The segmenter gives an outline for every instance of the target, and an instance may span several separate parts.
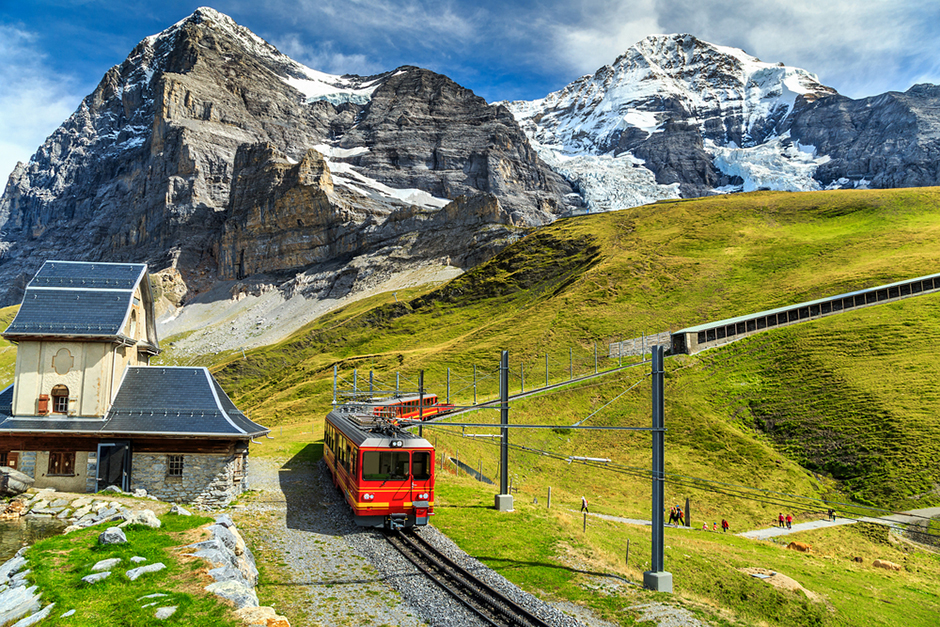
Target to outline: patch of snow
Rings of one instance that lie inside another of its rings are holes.
[[[658,200],[680,198],[679,184],[663,185],[657,183],[653,172],[643,166],[643,161],[628,153],[615,157],[611,155],[566,155],[550,147],[542,146],[534,142],[538,154],[548,165],[576,186],[580,192],[585,205],[592,212],[614,211],[651,203]]]
[[[371,99],[371,95],[377,86],[374,81],[365,87],[357,86],[356,82],[342,77],[327,74],[313,70],[300,64],[296,64],[305,74],[305,78],[291,77],[281,77],[284,82],[304,94],[308,103],[320,100],[324,100],[336,105],[344,103],[367,104]]]
[[[428,209],[439,209],[450,203],[450,199],[436,197],[422,190],[410,188],[400,189],[390,187],[360,173],[350,164],[339,161],[331,161],[327,158],[334,184],[347,187],[365,196],[377,196],[382,198],[393,199]]]
[[[331,158],[340,159],[349,158],[369,153],[369,148],[364,146],[344,149],[323,144],[319,144],[313,147],[327,159]]]
[[[722,147],[709,140],[705,142],[706,151],[714,156],[714,164],[723,173],[730,176],[737,176],[744,180],[741,190],[746,192],[764,189],[779,191],[811,191],[823,189],[813,177],[817,168],[831,159],[827,156],[816,157],[815,151],[791,141],[788,133],[761,144],[750,148]],[[723,191],[733,191],[724,187]]]

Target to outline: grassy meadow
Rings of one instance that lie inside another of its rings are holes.
[[[940,272],[940,188],[788,194],[765,192],[663,202],[614,213],[566,219],[534,232],[485,263],[441,287],[377,294],[322,317],[279,344],[239,353],[203,357],[237,405],[275,437],[252,445],[252,455],[284,461],[322,441],[322,423],[331,403],[335,367],[341,389],[368,389],[371,371],[374,389],[416,388],[419,370],[430,390],[463,405],[496,397],[499,351],[510,351],[511,393],[619,366],[606,356],[607,343]],[[715,625],[935,625],[940,611],[940,557],[871,525],[850,525],[789,536],[813,546],[812,554],[789,551],[781,544],[688,529],[666,529],[666,569],[674,574],[675,595],[650,594],[637,584],[649,565],[649,527],[591,517],[585,531],[578,507],[583,494],[595,513],[634,519],[650,519],[650,435],[644,432],[569,430],[563,425],[646,426],[650,421],[649,364],[642,363],[511,403],[512,423],[559,425],[556,429],[511,431],[510,472],[516,502],[513,514],[491,510],[496,489],[454,472],[449,462],[439,479],[436,524],[466,550],[541,597],[587,606],[614,624],[634,625],[642,602],[661,601],[680,606]],[[797,523],[822,517],[829,501],[848,507],[908,509],[940,505],[940,395],[936,390],[940,375],[940,295],[927,295],[766,332],[693,356],[666,359],[666,503],[690,503],[693,528],[727,518],[733,532],[768,526],[789,498]],[[423,433],[446,457],[455,457],[496,480],[498,451],[493,440],[466,437],[460,428],[430,425]],[[778,589],[744,571],[757,567],[787,575],[804,588]],[[498,412],[480,409],[460,421],[497,423]],[[900,573],[871,568],[876,557],[902,565]],[[166,352],[153,363],[176,364],[170,338],[162,339]],[[611,459],[610,467],[567,460],[576,456]]]
[[[381,294],[325,316],[282,343],[241,354],[215,357],[213,371],[238,404],[276,436],[252,451],[284,460],[289,451],[321,439],[322,418],[330,407],[335,366],[341,389],[367,389],[373,372],[375,389],[415,388],[419,369],[424,371],[426,388],[443,396],[450,371],[451,400],[463,404],[496,397],[498,352],[509,349],[512,393],[594,372],[596,347],[600,370],[619,365],[606,357],[606,343],[933,273],[940,267],[940,189],[793,194],[757,193],[688,201],[667,201],[626,211],[564,220],[531,234],[493,259],[438,289]],[[928,295],[767,332],[697,355],[666,359],[666,502],[691,505],[693,526],[728,518],[734,531],[768,526],[792,494],[796,523],[821,517],[830,502],[841,511],[856,505],[900,509],[936,506],[940,501],[936,462],[940,440],[940,409],[936,392],[939,295]],[[639,614],[628,608],[651,597],[636,584],[649,564],[649,528],[591,518],[585,534],[577,510],[583,494],[595,513],[649,520],[649,435],[643,431],[512,430],[510,462],[517,512],[503,515],[490,509],[496,489],[449,470],[440,476],[436,524],[470,552],[538,595],[589,606],[616,624],[632,624]],[[780,544],[688,530],[667,530],[666,564],[675,577],[676,595],[661,597],[717,624],[820,625],[932,625],[940,611],[940,558],[869,525],[852,525],[790,536],[815,547],[811,555],[787,551]],[[650,422],[648,363],[511,403],[512,423],[566,425],[587,418],[590,425],[645,426]],[[493,440],[463,437],[463,430],[438,426],[424,431],[440,450],[496,480],[498,451]],[[791,576],[809,592],[776,589],[742,571],[760,567]],[[569,456],[610,458],[617,471],[566,461]],[[496,423],[497,411],[480,410],[459,420]],[[871,568],[875,558],[903,564],[901,574]],[[764,489],[764,496],[709,484]],[[626,540],[631,540],[629,562],[624,564]],[[545,508],[549,486],[553,507]]]

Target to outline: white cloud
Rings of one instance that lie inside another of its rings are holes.
[[[58,73],[46,63],[45,58],[38,51],[34,34],[21,28],[0,24],[0,132],[0,186],[5,186],[6,180],[18,161],[27,161],[48,136],[75,110],[83,97],[77,93],[75,81]]]
[[[323,72],[334,74],[348,74],[367,75],[380,73],[391,69],[367,58],[366,54],[346,54],[336,50],[333,42],[329,41],[320,43],[316,45],[309,45],[302,40],[300,34],[290,33],[279,37],[272,42],[282,53],[299,62],[313,69]]]
[[[869,0],[862,2],[855,0],[763,0],[756,2],[721,0],[705,3],[700,0],[656,0],[656,18],[668,32],[688,32],[713,43],[740,47],[767,62],[781,62],[817,73],[821,80],[848,96],[861,97],[893,89],[904,90],[921,75],[938,77],[938,50],[935,43],[937,25],[940,21],[940,4],[933,0]]]
[[[550,33],[550,59],[552,63],[582,75],[592,73],[602,66],[610,64],[632,45],[648,35],[662,32],[654,10],[654,0],[635,0],[630,2],[615,2],[595,1],[581,4],[580,19],[574,21],[558,20],[546,25],[546,32]]]

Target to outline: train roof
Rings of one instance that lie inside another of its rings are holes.
[[[407,449],[420,448],[432,448],[432,444],[427,440],[399,427],[392,426],[389,422],[376,417],[367,411],[369,406],[356,403],[350,403],[335,407],[327,416],[327,420],[337,428],[357,446],[362,447],[388,447],[391,440],[398,440],[402,442],[401,448]]]
[[[359,404],[365,405],[373,407],[378,406],[396,405],[413,401],[418,401],[423,398],[426,402],[433,398],[437,399],[437,395],[432,393],[426,393],[422,396],[417,394],[405,394],[383,397],[374,397],[370,400],[366,401],[360,400]]]

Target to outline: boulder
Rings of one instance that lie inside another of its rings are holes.
[[[122,529],[115,527],[110,527],[104,532],[100,534],[98,539],[100,544],[112,544],[127,543],[127,539]]]
[[[0,466],[0,495],[9,496],[15,496],[21,494],[30,488],[34,482],[33,478],[8,466]]]
[[[787,545],[787,549],[794,550],[806,553],[810,553],[811,549],[810,545],[801,542],[797,542],[793,541]]]
[[[257,607],[259,604],[256,593],[253,588],[237,580],[228,580],[213,583],[205,587],[205,590],[230,601],[234,604],[237,609],[241,609],[247,607]]]
[[[139,524],[154,528],[158,528],[161,526],[161,522],[152,510],[144,509],[145,510],[134,511],[125,515],[125,521],[118,526],[122,528],[128,525],[135,524]]]
[[[111,575],[111,571],[101,571],[103,572],[98,572],[82,577],[82,581],[88,584],[93,584],[104,579],[105,579]]]
[[[901,571],[901,566],[895,563],[885,560],[877,559],[872,562],[873,567],[894,571]]]
[[[235,611],[235,615],[244,623],[246,627],[290,627],[289,623],[286,618],[277,614],[273,607],[267,606],[262,606],[258,607],[246,607]]]
[[[146,573],[157,572],[167,567],[162,563],[155,563],[129,570],[125,573],[132,582],[142,575]]]
[[[169,511],[169,513],[184,516],[191,516],[192,514],[187,510],[178,504],[174,504]]]
[[[92,568],[92,572],[98,572],[102,571],[109,570],[120,563],[122,561],[121,558],[112,558],[99,561]]]

